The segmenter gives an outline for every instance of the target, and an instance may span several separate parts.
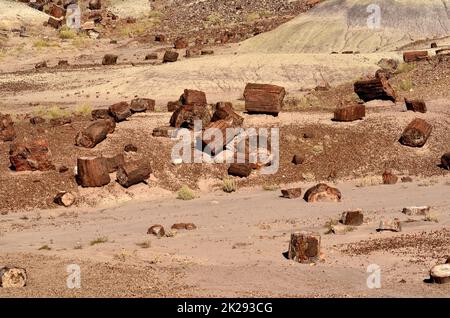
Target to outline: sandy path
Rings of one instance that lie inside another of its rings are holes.
[[[308,204],[302,200],[288,200],[280,198],[278,192],[249,190],[242,190],[235,194],[210,194],[189,202],[169,200],[140,201],[102,210],[79,209],[37,211],[3,216],[1,224],[0,259],[6,261],[5,254],[10,253],[19,262],[23,252],[48,256],[48,263],[57,262],[61,265],[54,271],[63,269],[63,259],[70,263],[75,259],[85,262],[142,268],[150,263],[155,270],[176,269],[184,274],[177,282],[193,287],[178,290],[179,294],[202,296],[210,295],[217,296],[289,295],[294,296],[448,296],[450,286],[436,286],[423,283],[430,266],[442,260],[418,254],[418,250],[379,251],[366,255],[353,256],[343,253],[340,245],[367,239],[398,237],[398,233],[376,233],[375,229],[381,217],[397,217],[404,221],[409,218],[400,212],[403,207],[413,205],[431,205],[438,215],[439,223],[419,221],[405,224],[403,232],[407,234],[442,229],[450,224],[450,200],[448,196],[449,187],[442,178],[435,184],[414,183],[360,188],[348,182],[337,185],[345,197],[342,203]],[[364,225],[344,235],[322,235],[324,261],[314,266],[295,264],[281,254],[287,250],[290,231],[297,229],[311,229],[323,233],[325,222],[340,215],[343,210],[361,208],[365,211],[366,221]],[[154,224],[163,224],[167,229],[175,222],[194,222],[199,228],[191,232],[178,232],[174,237],[158,239],[146,234],[147,228]],[[382,269],[382,288],[374,291],[366,287],[367,265],[377,263]],[[34,294],[48,294],[38,272],[32,272],[34,283],[41,285],[42,290],[29,286]],[[141,280],[136,280],[122,290],[125,295],[129,289],[140,290]],[[100,236],[108,236],[108,242],[91,246],[89,242]],[[87,294],[96,280],[88,275],[85,283]],[[150,240],[151,247],[146,249],[138,248],[135,243]],[[36,251],[43,245],[51,246],[51,251]],[[441,247],[442,257],[450,251],[447,245]],[[29,294],[28,287],[23,290],[23,295]],[[82,250],[73,248],[82,244]],[[405,278],[406,284],[397,283]],[[97,271],[91,266],[88,271]],[[58,272],[56,277],[65,277]]]

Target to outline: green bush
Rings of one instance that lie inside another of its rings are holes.
[[[191,200],[195,198],[195,194],[194,193],[187,185],[184,185],[179,189],[177,199],[184,200]]]

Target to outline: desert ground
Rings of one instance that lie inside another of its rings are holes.
[[[48,24],[50,7],[58,1],[37,1],[45,4],[42,12],[24,1],[0,0],[0,115],[10,114],[16,134],[12,140],[0,141],[0,266],[14,266],[26,269],[28,279],[25,288],[0,288],[0,297],[422,297],[450,297],[450,284],[429,284],[430,268],[450,258],[450,175],[440,158],[450,151],[450,18],[450,1],[380,0],[382,28],[376,31],[365,28],[367,0],[232,1],[103,1],[101,10],[89,9],[89,1],[79,1],[84,24],[98,11],[102,18],[78,33],[63,27],[56,29]],[[209,105],[231,101],[235,113],[243,118],[242,128],[280,128],[279,166],[275,174],[262,174],[257,168],[246,177],[229,176],[228,163],[174,163],[170,154],[179,139],[152,135],[155,128],[169,125],[173,111],[168,111],[168,103],[178,100],[185,89],[204,91]],[[147,162],[151,168],[150,178],[126,188],[116,182],[118,171],[110,172],[110,182],[102,187],[82,187],[77,180],[77,158],[91,156],[110,156],[120,154],[129,162]],[[113,132],[91,149],[75,145],[75,135],[95,121],[90,112],[136,98],[154,98],[155,109],[137,113],[116,124]],[[38,138],[47,140],[54,169],[39,171],[14,171],[9,153],[15,144],[30,142]],[[285,87],[283,108],[277,116],[247,112],[244,91],[247,83],[265,83]],[[292,231],[311,231],[322,236],[318,260],[302,264],[287,257]],[[388,81],[397,94],[395,101],[376,99],[362,103],[354,89],[354,82],[369,79],[380,69],[389,73]],[[408,147],[398,142],[406,126],[417,117],[431,125],[432,132],[423,147]],[[303,193],[320,182],[340,190],[341,202],[305,202]],[[364,119],[345,122],[332,120],[337,107],[358,102],[365,107]],[[338,222],[343,211],[362,211],[365,221],[359,226],[340,226]],[[80,265],[81,288],[67,288],[67,265]],[[368,288],[369,265],[380,266],[381,288]],[[425,100],[426,113],[407,111],[404,98]],[[407,63],[402,60],[404,51],[427,51],[428,58]],[[377,231],[380,221],[398,219],[402,231]],[[77,200],[64,208],[53,199],[61,191],[71,193]],[[302,188],[302,196],[293,200],[282,197],[280,189]],[[402,212],[405,207],[430,207],[424,215],[408,215]],[[166,234],[160,237],[147,233],[152,225],[163,225]],[[167,50],[179,52],[177,62],[162,63]],[[108,66],[101,62],[106,53],[118,55],[117,63]],[[194,230],[171,229],[176,223],[194,223]],[[204,50],[209,52],[186,58],[186,50]],[[180,37],[188,42],[188,48],[173,48]],[[179,189],[188,187],[190,197],[184,201]],[[302,155],[303,163],[296,165],[292,163],[293,155]],[[234,184],[232,193],[224,192],[226,181]],[[395,182],[385,182],[383,174],[395,176]],[[381,61],[397,61],[393,69]],[[167,36],[165,41],[154,40],[160,34]],[[39,117],[44,121],[34,124],[29,120]],[[123,151],[131,143],[136,150]],[[156,54],[156,58],[146,59],[148,54]]]

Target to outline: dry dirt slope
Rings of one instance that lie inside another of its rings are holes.
[[[448,37],[450,28],[450,0],[388,0],[376,1],[381,10],[381,30],[372,30],[367,27],[367,18],[371,15],[367,11],[367,7],[375,2],[371,0],[331,0],[324,2],[308,12],[303,14],[274,30],[244,42],[241,47],[241,52],[294,53],[329,53],[333,51],[341,52],[349,50],[367,53],[379,51],[390,51],[412,42],[422,39]]]

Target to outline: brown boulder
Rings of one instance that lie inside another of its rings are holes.
[[[22,143],[15,143],[10,146],[9,157],[11,164],[11,169],[17,171],[34,171],[38,170],[43,171],[53,170],[56,169],[51,160],[51,153],[48,144],[47,140],[43,139],[37,139],[33,141],[26,144]]]
[[[307,190],[307,191],[304,196],[304,200],[308,202],[340,202],[342,196],[340,191],[336,188],[331,187],[326,184],[322,183],[320,183]]]
[[[102,65],[113,65],[117,63],[118,56],[113,54],[105,54],[102,61]]]
[[[120,122],[125,120],[132,115],[130,107],[128,103],[126,102],[121,102],[111,105],[109,108],[109,114],[113,117],[116,122]]]
[[[155,109],[155,100],[146,98],[136,98],[131,101],[130,106],[130,111],[134,113],[139,112],[154,111]]]

